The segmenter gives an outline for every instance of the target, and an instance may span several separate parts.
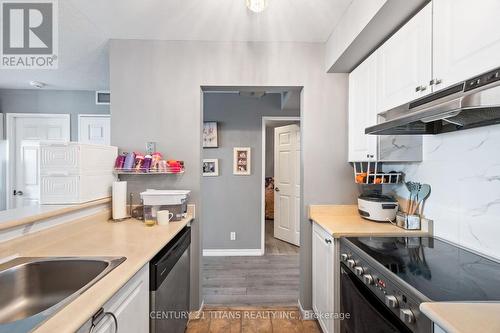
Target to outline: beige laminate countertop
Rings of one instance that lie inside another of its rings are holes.
[[[430,302],[420,304],[420,309],[425,315],[448,333],[496,333],[500,332],[500,303],[472,303],[438,302]]]
[[[0,259],[13,255],[41,257],[46,256],[123,256],[127,258],[124,262],[35,330],[38,333],[54,333],[75,332],[137,272],[185,226],[192,220],[191,215],[182,221],[172,222],[165,226],[146,227],[142,222],[132,219],[116,223],[108,221],[109,215],[109,209],[100,214],[78,220],[6,242],[0,244]]]
[[[65,205],[39,205],[22,207],[0,211],[0,230],[4,230],[22,225],[32,223],[41,220],[87,208],[111,202],[111,198],[105,198],[81,204]]]
[[[429,234],[429,230],[424,228],[421,230],[411,231],[400,228],[389,223],[382,223],[372,222],[362,218],[358,213],[358,209],[356,205],[311,205],[309,208],[309,218],[319,225],[328,232],[335,238],[345,237],[366,236],[420,236]]]

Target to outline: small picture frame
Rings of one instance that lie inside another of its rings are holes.
[[[203,148],[218,148],[218,123],[216,122],[204,122],[203,125]]]
[[[233,175],[251,175],[251,147],[234,147],[233,150]]]
[[[203,159],[202,166],[202,172],[204,177],[208,177],[219,176],[219,172],[218,159]]]

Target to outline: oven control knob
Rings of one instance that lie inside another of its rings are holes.
[[[364,269],[360,266],[356,266],[355,265],[354,270],[356,274],[356,275],[361,276],[363,275],[364,271]]]
[[[415,319],[413,312],[409,309],[401,309],[400,312],[400,318],[403,322],[411,324],[412,323],[416,320]]]
[[[342,254],[341,255],[341,260],[345,262],[345,260],[346,262],[348,258],[348,254],[344,253]]]
[[[356,265],[356,263],[354,259],[351,259],[347,260],[348,267],[349,266],[352,270]]]
[[[365,274],[364,273],[363,278],[364,283],[368,285],[372,285],[374,282],[374,281],[373,277],[369,274]]]
[[[391,295],[386,295],[385,298],[385,304],[390,307],[393,308],[397,308],[399,304],[398,305],[398,301],[396,297]]]

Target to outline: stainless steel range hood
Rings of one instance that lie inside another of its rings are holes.
[[[475,77],[390,110],[379,114],[379,124],[366,128],[364,133],[379,135],[410,135],[437,134],[496,124],[500,124],[500,68]]]

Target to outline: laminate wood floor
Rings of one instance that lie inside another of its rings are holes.
[[[299,261],[298,248],[290,244],[272,238],[272,231],[266,230],[266,249],[269,245],[270,250],[265,252],[265,256],[233,257],[203,257],[203,265],[202,284],[205,304],[209,305],[230,306],[296,306],[299,295]]]
[[[299,314],[297,307],[283,307],[279,308],[271,307],[205,307],[204,311],[195,318],[193,318],[189,321],[186,333],[322,333],[316,321],[309,320],[305,321],[301,320]]]
[[[265,220],[265,254],[270,255],[290,255],[297,254],[298,256],[299,251],[299,247],[296,246],[278,239],[274,237],[274,220]]]

